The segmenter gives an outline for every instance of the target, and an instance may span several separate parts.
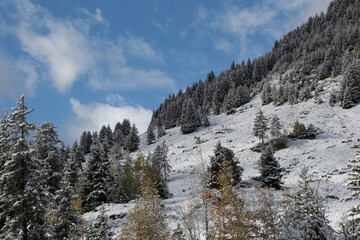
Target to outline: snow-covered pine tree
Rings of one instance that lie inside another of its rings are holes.
[[[131,124],[129,120],[130,119],[124,119],[121,125],[121,128],[120,128],[123,134],[124,138],[125,138],[130,134],[131,130]]]
[[[89,230],[88,231],[85,236],[85,240],[110,240],[109,231],[109,226],[107,221],[107,217],[105,214],[105,210],[103,206],[102,206],[100,210],[100,214],[97,217],[97,218],[96,222],[90,225],[87,230]]]
[[[120,142],[114,142],[114,143],[108,155],[109,156],[109,160],[111,164],[115,164],[120,163],[121,160],[123,159],[124,151],[123,147],[122,147]]]
[[[65,163],[61,161],[61,157],[58,150],[57,145],[60,142],[58,138],[58,134],[55,126],[50,122],[44,122],[36,129],[36,133],[32,142],[34,147],[34,152],[35,156],[38,160],[42,161],[46,164],[47,180],[47,184],[51,193],[53,193],[60,188],[60,181],[61,181],[64,164]]]
[[[90,211],[101,204],[106,202],[108,194],[111,192],[112,177],[109,170],[110,164],[108,159],[106,156],[103,146],[97,137],[93,142],[91,149],[91,156],[85,174],[85,182],[83,188],[83,206],[86,211]]]
[[[0,176],[4,173],[3,171],[5,164],[10,158],[9,150],[10,148],[10,137],[9,139],[10,134],[10,130],[8,124],[9,124],[8,117],[8,113],[6,109],[4,109],[2,113],[2,118],[0,122],[1,126],[0,127]],[[6,199],[0,199],[0,233],[3,226],[3,222],[4,224],[6,220],[6,215],[2,213],[4,211],[3,207],[4,202],[6,202]],[[0,177],[0,179],[0,184],[2,181]],[[0,193],[1,195],[1,191],[0,189]]]
[[[85,154],[86,154],[90,153],[90,149],[92,142],[92,137],[90,131],[84,131],[80,139],[80,146],[82,147],[84,155]]]
[[[356,159],[353,159],[349,160],[349,164],[348,166],[350,171],[348,175],[349,175],[347,184],[347,188],[351,191],[351,197],[348,199],[351,200],[360,201],[360,152],[356,152]],[[358,203],[353,206],[349,209],[349,213],[347,217],[346,221],[344,225],[345,229],[349,234],[352,238],[350,239],[356,239],[360,238],[360,204]]]
[[[333,229],[329,226],[329,222],[325,214],[326,205],[325,207],[326,200],[318,194],[318,190],[311,187],[310,183],[314,181],[306,168],[301,170],[300,177],[298,184],[299,189],[293,194],[288,193],[285,197],[285,200],[283,204],[284,212],[283,216],[281,218],[281,222],[282,226],[280,227],[281,235],[278,239],[286,239],[309,240],[315,239],[324,240],[334,239],[333,234]]]
[[[69,157],[71,151],[68,145],[66,147],[64,143],[64,141],[63,143],[61,140],[60,145],[58,149],[60,158],[61,158],[61,160],[64,164],[64,166],[66,162]]]
[[[131,128],[130,132],[127,136],[126,140],[126,144],[125,148],[130,152],[134,152],[138,149],[140,141],[138,134],[138,131],[134,123]]]
[[[210,126],[210,124],[208,116],[205,114],[202,116],[202,120],[201,121],[203,126],[206,127]]]
[[[114,145],[118,145],[119,146],[124,147],[125,143],[125,138],[123,134],[123,132],[122,132],[120,127],[116,127],[113,136],[113,141]],[[118,126],[117,124],[116,126]]]
[[[268,82],[266,82],[263,86],[262,93],[261,91],[261,96],[262,104],[265,105],[266,105],[272,102],[273,101],[272,96],[272,91],[271,84]]]
[[[259,168],[261,176],[260,175],[260,179],[264,184],[264,185],[268,187],[272,187],[278,190],[281,188],[282,169],[281,168],[278,161],[276,159],[273,154],[273,152],[271,144],[266,147],[266,148],[262,153],[258,163]]]
[[[255,136],[259,137],[260,141],[261,139],[262,144],[264,144],[264,139],[267,129],[268,131],[267,123],[267,119],[263,114],[263,113],[260,109],[258,113],[255,118],[254,123],[253,131]]]
[[[78,159],[79,155],[78,145],[77,145],[75,140],[75,142],[72,148],[71,148],[69,156],[65,164],[64,171],[64,180],[69,186],[72,192],[73,190],[74,192],[77,182],[78,184],[80,173],[80,168],[79,163],[82,159]]]
[[[82,171],[83,171],[82,165],[85,161],[83,150],[81,146],[79,144],[78,146],[77,140],[75,140],[73,145],[71,151],[75,153],[75,157],[77,164],[78,169]]]
[[[271,136],[274,137],[279,137],[281,135],[282,123],[281,124],[280,120],[277,115],[274,115],[271,121],[270,132]]]
[[[10,140],[9,136],[10,136],[9,126],[8,113],[6,109],[4,109],[2,113],[2,118],[0,122],[1,126],[0,127],[0,174],[5,164],[5,163],[9,158]]]
[[[164,141],[156,147],[153,154],[152,155],[152,160],[154,165],[159,169],[160,169],[164,177],[165,181],[169,180],[168,179],[168,177],[171,171],[171,167],[169,163],[168,162],[167,156],[168,152],[168,148],[165,141]]]
[[[234,83],[232,87],[226,95],[224,99],[223,107],[223,111],[226,112],[230,110],[235,107],[235,102],[236,88]]]
[[[153,127],[150,125],[147,131],[147,144],[149,145],[153,144],[156,140],[156,139]]]
[[[345,87],[344,94],[342,100],[342,108],[347,109],[351,108],[355,106],[355,104],[352,98],[350,87]]]
[[[210,166],[208,170],[210,176],[209,179],[209,184],[210,188],[218,188],[219,186],[218,176],[221,169],[223,165],[224,160],[226,159],[227,163],[227,165],[231,170],[233,180],[233,184],[238,184],[241,180],[241,176],[243,171],[242,167],[238,166],[238,162],[236,158],[234,157],[234,153],[232,150],[222,146],[221,145],[220,141],[219,140],[215,147],[214,152],[214,156],[210,156]]]
[[[234,99],[234,107],[239,107],[249,102],[250,98],[250,90],[245,86],[239,86],[236,91],[236,93]]]
[[[191,133],[195,131],[197,127],[201,126],[201,122],[198,113],[195,108],[193,101],[190,99],[186,102],[184,102],[182,110],[181,121],[180,125],[181,127],[181,131],[184,135],[185,134]]]
[[[25,104],[25,98],[23,94],[17,103],[17,107],[12,108],[13,112],[9,114],[8,119],[10,134],[8,139],[10,144],[9,157],[1,171],[0,183],[1,187],[0,192],[1,206],[0,219],[6,219],[1,228],[0,239],[45,239],[45,235],[49,228],[45,219],[45,208],[48,202],[45,177],[42,171],[44,164],[40,161],[32,156],[33,152],[27,139],[31,131],[35,130],[35,124],[27,123],[27,117],[33,110],[28,108]]]
[[[72,195],[73,189],[69,182],[67,182],[67,178],[65,174],[61,182],[61,186],[60,190],[56,191],[55,196],[55,200],[56,204],[51,212],[52,219],[53,225],[53,239],[60,240],[67,239],[71,236],[79,236],[79,232],[77,231],[76,225],[82,221],[79,217],[79,213],[74,209],[72,201],[73,199]]]
[[[111,173],[114,179],[114,184],[111,191],[110,195],[109,196],[108,195],[109,201],[116,203],[126,203],[128,200],[124,190],[121,183],[124,157],[122,154],[120,158],[119,156],[119,159],[112,159],[111,162]]]
[[[340,97],[343,108],[350,108],[356,104],[360,102],[360,60],[353,60],[350,65],[346,68],[341,86],[340,92],[344,95]]]
[[[161,138],[161,137],[166,135],[165,129],[164,129],[163,125],[159,124],[161,125],[158,125],[157,132],[157,137],[158,139]]]
[[[164,211],[165,209],[158,196],[155,185],[148,179],[146,179],[143,184],[142,189],[142,197],[139,198],[135,206],[128,214],[123,225],[124,226],[120,235],[119,238],[123,240],[138,240],[147,239],[160,240],[169,238],[169,232],[167,231],[166,216]]]

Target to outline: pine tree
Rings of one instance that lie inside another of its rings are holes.
[[[64,168],[64,180],[69,186],[72,191],[75,190],[76,184],[78,183],[79,179],[80,171],[79,162],[78,155],[79,157],[78,150],[79,152],[77,144],[74,143],[74,144],[71,150],[68,158]]]
[[[347,184],[347,188],[351,191],[351,197],[348,199],[357,201],[360,200],[360,151],[355,154],[357,155],[356,159],[353,159],[349,160],[349,170],[350,170]],[[350,208],[349,211],[346,221],[344,225],[346,231],[351,235],[352,235],[350,239],[356,239],[360,238],[360,204],[356,204]]]
[[[86,240],[110,240],[109,231],[109,229],[107,217],[105,214],[105,210],[103,206],[102,206],[100,210],[100,214],[97,217],[97,219],[95,223],[91,224],[91,225],[88,229],[88,231],[85,237]]]
[[[194,132],[198,126],[199,127],[201,124],[201,122],[197,111],[196,110],[192,100],[190,98],[188,101],[184,103],[182,110],[181,121],[181,132],[184,134],[186,134]]]
[[[281,188],[281,181],[282,173],[281,175],[282,170],[278,162],[275,158],[273,154],[272,146],[268,145],[265,150],[262,154],[258,163],[259,168],[261,176],[260,175],[260,180],[268,187],[272,187],[278,190],[279,189]]]
[[[238,162],[234,157],[234,153],[232,150],[225,147],[222,147],[220,142],[219,140],[214,150],[214,156],[210,156],[210,166],[208,170],[210,177],[209,182],[210,188],[217,188],[219,187],[219,183],[218,176],[221,169],[223,165],[224,160],[226,160],[229,168],[231,169],[232,176],[233,180],[233,184],[238,184],[241,180],[241,176],[243,171],[242,167],[238,166]]]
[[[293,130],[293,135],[298,138],[301,138],[305,133],[306,135],[306,130],[307,132],[305,125],[301,123],[297,120],[294,125]]]
[[[126,140],[126,144],[125,148],[130,152],[134,152],[138,149],[140,141],[138,134],[138,131],[134,123],[133,125],[130,132],[127,136]]]
[[[215,207],[210,211],[214,217],[214,224],[212,237],[215,239],[241,239],[245,240],[250,238],[251,229],[250,220],[250,213],[246,211],[243,200],[238,198],[237,190],[233,186],[232,170],[227,166],[227,160],[225,159],[219,172],[218,178],[219,184],[219,195],[212,196],[211,199],[212,205]]]
[[[31,131],[35,130],[35,124],[27,123],[27,117],[33,110],[28,108],[25,104],[25,97],[22,95],[13,111],[8,117],[10,134],[8,139],[10,144],[9,157],[1,172],[0,185],[2,186],[0,190],[1,208],[0,219],[6,219],[2,227],[0,234],[0,238],[5,239],[44,239],[48,228],[44,217],[45,213],[45,207],[48,202],[46,186],[45,182],[46,178],[42,170],[44,163],[32,156],[32,150],[27,139]]]
[[[121,125],[121,128],[120,128],[123,134],[124,138],[125,138],[130,134],[131,130],[131,125],[129,119],[124,119]]]
[[[233,83],[233,86],[226,95],[224,99],[223,108],[224,112],[228,112],[230,110],[235,107],[235,103],[236,89],[235,85]]]
[[[281,135],[282,123],[281,124],[280,120],[277,115],[274,115],[271,122],[270,133],[272,137],[279,137]]]
[[[111,163],[112,164],[116,164],[120,162],[123,158],[124,153],[124,149],[123,148],[119,142],[115,142],[109,152],[108,157],[109,155],[109,160]]]
[[[53,238],[57,240],[68,239],[72,235],[78,236],[80,234],[76,230],[76,225],[80,223],[79,213],[74,209],[72,201],[73,201],[72,192],[73,190],[69,182],[67,182],[67,178],[63,177],[60,190],[57,191],[55,195],[55,203],[56,201],[55,209],[50,212],[53,217],[52,221],[54,222],[53,229],[54,234]]]
[[[263,86],[262,92],[261,95],[262,104],[265,105],[271,103],[273,101],[272,96],[272,91],[271,84],[268,82],[266,82]]]
[[[249,102],[250,98],[250,90],[245,86],[239,86],[236,91],[234,99],[234,107],[239,107]]]
[[[254,129],[253,127],[254,135],[258,137],[262,142],[263,145],[264,143],[264,139],[266,132],[268,129],[267,124],[267,120],[265,116],[264,116],[262,111],[260,109],[254,121]]]
[[[5,163],[10,159],[10,155],[9,151],[10,147],[10,137],[9,139],[10,133],[8,116],[8,112],[5,108],[2,113],[2,118],[0,122],[1,126],[0,127],[0,176],[4,173],[4,171]],[[0,235],[2,230],[3,225],[6,221],[6,217],[7,217],[4,213],[5,211],[4,206],[6,205],[3,205],[6,200],[7,199],[0,199]],[[0,177],[0,185],[2,182],[2,178]],[[2,194],[1,188],[0,190],[0,194]]]
[[[164,129],[163,125],[159,125],[157,129],[157,137],[158,139],[161,138],[161,137],[166,135],[165,129]]]
[[[88,167],[85,173],[86,180],[83,189],[83,206],[86,211],[90,211],[101,204],[107,201],[107,196],[111,191],[112,177],[109,170],[110,164],[103,147],[98,138],[92,143],[91,153],[91,157],[88,163]]]
[[[154,143],[156,139],[154,132],[154,130],[152,126],[150,125],[147,132],[147,144],[150,145]]]
[[[325,214],[325,199],[320,196],[317,190],[313,189],[309,184],[313,181],[312,176],[308,174],[308,171],[305,167],[300,174],[300,179],[298,185],[299,189],[293,194],[287,194],[284,204],[284,215],[281,219],[282,224],[281,231],[282,239],[299,239],[310,240],[315,239],[324,240],[333,239],[333,231]]]
[[[160,143],[155,149],[153,154],[152,155],[152,160],[154,165],[159,169],[160,169],[164,177],[165,181],[167,180],[171,170],[171,167],[168,162],[167,156],[168,152],[168,148],[165,141],[163,141],[161,145]]]
[[[360,60],[354,60],[346,69],[344,74],[343,81],[341,85],[340,93],[344,95],[340,96],[342,103],[343,108],[350,108],[356,104],[360,102]]]
[[[85,154],[91,153],[90,152],[90,150],[92,142],[92,137],[90,131],[86,132],[87,131],[84,131],[80,139],[80,146],[82,147],[84,155]]]
[[[35,156],[38,160],[42,161],[46,164],[47,172],[47,184],[51,193],[53,193],[60,188],[60,184],[63,167],[63,163],[61,161],[58,149],[56,145],[60,142],[58,138],[58,134],[55,126],[53,126],[52,122],[44,122],[36,129],[36,133],[33,141]]]
[[[144,181],[142,188],[142,197],[139,198],[137,203],[135,207],[130,211],[123,224],[123,228],[119,239],[130,240],[141,240],[145,239],[160,240],[167,239],[169,238],[169,234],[167,230],[166,220],[166,216],[164,212],[164,207],[159,198],[154,184],[148,179]]]
[[[114,179],[114,184],[111,191],[110,195],[108,196],[110,201],[116,203],[126,203],[128,200],[127,196],[122,186],[122,185],[121,181],[122,177],[123,164],[121,162],[124,160],[122,155],[120,159],[116,159],[112,164],[111,169],[111,173]]]
[[[205,114],[202,116],[202,121],[201,121],[203,126],[206,127],[210,126],[210,124],[208,116]]]
[[[9,154],[10,144],[10,140],[9,136],[10,136],[9,122],[8,117],[8,113],[6,109],[4,109],[2,113],[2,118],[0,122],[1,126],[0,127],[0,174],[2,170],[6,161],[10,158]]]
[[[123,134],[123,133],[120,128],[116,128],[114,134],[113,141],[114,145],[118,145],[122,147],[125,145],[125,138]]]
[[[352,98],[351,91],[349,87],[346,87],[344,91],[344,93],[342,101],[342,108],[347,109],[351,108],[355,106],[355,104]]]

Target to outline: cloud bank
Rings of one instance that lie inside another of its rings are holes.
[[[286,33],[292,30],[306,21],[309,17],[326,10],[327,7],[331,0],[296,0],[292,1],[284,0],[265,0],[263,1],[257,1],[249,6],[239,7],[243,3],[234,1],[224,1],[221,9],[212,10],[200,5],[197,12],[193,25],[199,36],[208,36],[213,41],[214,47],[220,51],[231,53],[234,51],[240,51],[242,56],[251,55],[255,50],[248,47],[250,41],[251,35],[256,34],[265,37],[270,37],[275,40],[281,38]],[[262,49],[258,51],[260,54],[265,51]]]
[[[1,29],[3,34],[8,34],[15,37],[19,40],[21,49],[25,54],[20,68],[16,69],[24,75],[36,73],[45,80],[50,80],[55,88],[61,92],[68,92],[75,82],[85,79],[90,79],[89,84],[94,90],[115,90],[120,89],[124,90],[155,88],[171,88],[175,86],[174,80],[165,73],[158,69],[146,68],[148,69],[135,68],[127,64],[127,57],[135,57],[158,62],[163,62],[161,55],[154,50],[144,39],[127,34],[126,38],[110,40],[93,35],[90,30],[99,25],[107,26],[108,22],[103,17],[100,9],[96,9],[95,14],[83,9],[84,17],[72,19],[55,17],[46,9],[34,4],[29,0],[15,0],[5,5],[14,13],[7,16],[7,21],[3,21]],[[36,64],[26,64],[34,61]],[[32,78],[30,75],[24,78]],[[105,78],[106,84],[102,84]],[[34,83],[28,86],[36,86]]]
[[[81,135],[83,131],[99,131],[103,125],[111,124],[112,130],[117,122],[122,122],[125,117],[129,119],[131,123],[135,123],[135,124],[139,131],[139,133],[143,133],[146,131],[151,119],[152,115],[152,111],[144,108],[140,106],[135,107],[128,105],[115,106],[109,103],[100,103],[82,104],[78,99],[71,98],[70,100],[72,111],[75,117],[71,123],[67,125],[67,134],[70,139],[78,139]],[[119,96],[112,96],[110,98],[116,98]]]

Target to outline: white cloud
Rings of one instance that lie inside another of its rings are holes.
[[[120,95],[118,94],[110,94],[106,96],[106,99],[107,103],[111,104],[112,105],[120,105],[122,102],[123,104],[125,99]]]
[[[33,95],[34,93],[35,86],[39,77],[39,76],[34,65],[34,62],[33,62],[28,59],[21,59],[17,62],[16,66],[22,75],[22,78],[21,78],[24,82],[24,84],[25,88],[30,95]]]
[[[94,89],[108,90],[109,89],[113,90],[130,89],[136,89],[157,88],[161,89],[165,88],[169,88],[175,91],[176,87],[173,79],[168,77],[165,73],[157,70],[147,70],[135,69],[128,67],[118,67],[112,70],[112,77],[108,78],[101,77],[101,73],[94,74],[94,78],[90,80],[90,86]]]
[[[19,79],[17,75],[15,75],[13,69],[13,65],[9,60],[9,59],[3,56],[0,56],[0,73],[1,71],[0,78],[0,99],[7,96],[13,96],[15,93],[16,88],[19,83]]]
[[[96,20],[100,22],[104,22],[105,20],[102,16],[102,11],[100,9],[96,8],[95,17]]]
[[[83,34],[80,32],[69,22],[65,23],[48,19],[42,27],[46,27],[49,32],[45,35],[39,34],[32,30],[32,26],[24,22],[20,25],[16,33],[21,42],[23,50],[30,54],[34,59],[43,64],[48,68],[52,80],[56,88],[63,92],[69,89],[79,76],[86,73],[92,66],[94,62],[93,57],[89,51],[89,47]]]
[[[216,49],[221,50],[227,52],[231,52],[232,48],[233,48],[233,44],[229,41],[225,39],[219,39],[214,41],[215,47]]]
[[[126,61],[128,56],[132,56],[158,62],[163,62],[161,55],[155,52],[153,48],[142,38],[132,36],[128,34],[124,41],[113,41],[100,37],[92,35],[90,30],[94,24],[103,22],[106,26],[106,21],[103,17],[100,9],[96,9],[95,14],[83,9],[88,18],[68,19],[56,18],[45,9],[34,4],[29,0],[15,0],[10,6],[14,6],[14,14],[6,16],[12,20],[2,25],[1,30],[18,37],[21,46],[21,50],[27,53],[26,59],[21,63],[22,73],[28,73],[27,79],[33,79],[36,74],[44,80],[50,80],[59,92],[66,92],[73,86],[74,82],[84,79],[91,79],[90,85],[96,89],[113,90],[113,85],[119,85],[122,89],[153,88],[163,87],[174,87],[174,80],[161,71],[152,69],[136,69],[128,65]],[[141,79],[149,75],[160,79]],[[102,85],[103,79],[107,79],[106,84]],[[35,62],[36,68],[33,68],[34,64],[28,64]],[[37,86],[33,82],[30,86]]]
[[[96,7],[95,13],[92,13],[86,9],[81,8],[80,11],[85,14],[89,17],[90,17],[90,19],[97,23],[99,23],[104,24],[107,28],[109,24],[108,21],[104,18],[103,18],[101,9],[97,8]]]
[[[163,62],[163,60],[161,56],[155,53],[155,52],[151,46],[141,38],[130,36],[127,40],[126,47],[127,45],[127,51],[130,55],[139,57],[153,61],[156,61]]]
[[[241,42],[236,47],[242,49],[242,51],[249,51],[248,44],[249,36],[256,33],[264,36],[268,36],[273,39],[281,38],[285,34],[307,20],[309,17],[326,10],[327,7],[331,0],[296,0],[292,1],[284,0],[267,0],[263,1],[256,1],[248,7],[238,8],[233,1],[224,1],[221,9],[213,10],[207,9],[201,5],[198,9],[197,16],[193,24],[199,35],[200,36],[209,36],[213,41],[215,48],[226,52],[230,52],[230,45],[225,42]]]
[[[34,86],[39,76],[38,75],[35,69],[34,63],[29,61],[25,59],[15,59],[1,51],[0,58],[0,94],[0,100],[5,97],[15,98],[20,94],[26,93],[26,95],[30,96],[34,95]]]
[[[161,24],[158,22],[154,20],[152,20],[152,24],[158,29],[165,35],[167,35],[170,29],[173,28],[173,21],[172,21],[169,19],[167,19],[165,24]]]
[[[82,104],[76,99],[71,98],[70,101],[75,118],[73,122],[67,125],[67,134],[70,140],[78,139],[81,135],[84,130],[95,131],[99,131],[102,125],[110,124],[113,129],[117,122],[122,122],[125,117],[129,119],[131,123],[135,123],[135,124],[141,134],[146,131],[151,119],[152,115],[152,111],[141,106],[132,107],[134,106],[125,105],[117,107],[112,105],[108,103],[102,103]]]

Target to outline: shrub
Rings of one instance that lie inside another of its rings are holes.
[[[293,131],[289,136],[290,138],[305,139],[315,139],[318,133],[315,127],[311,124],[306,129],[305,125],[296,121],[294,127]]]
[[[278,137],[271,140],[270,141],[270,142],[272,146],[274,151],[277,151],[283,149],[287,147],[288,138],[287,136],[282,134]]]
[[[298,121],[296,121],[294,125],[293,132],[294,135],[296,136],[300,136],[306,133],[306,128],[304,124],[303,124]]]

